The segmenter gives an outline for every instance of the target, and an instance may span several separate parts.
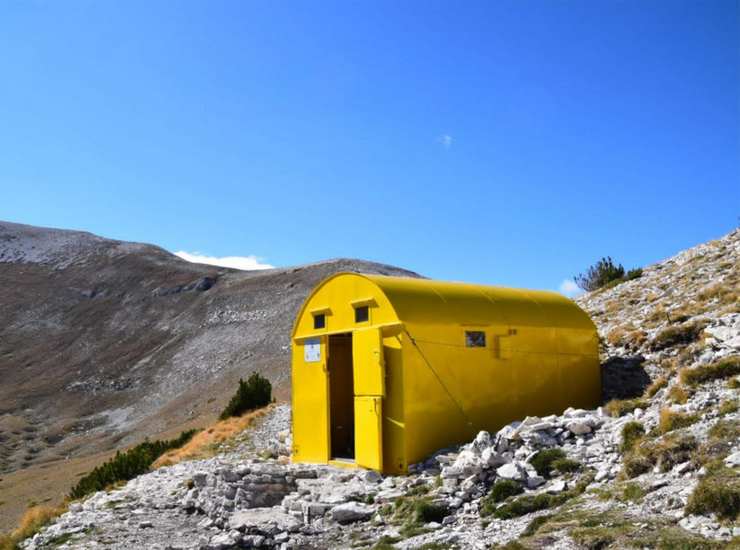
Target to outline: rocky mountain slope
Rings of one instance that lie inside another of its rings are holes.
[[[308,292],[319,280],[339,270],[417,276],[407,270],[359,260],[340,259],[289,268],[247,272],[189,263],[153,245],[115,241],[82,232],[40,228],[0,221],[0,475],[0,493],[8,494],[11,472],[67,463],[68,459],[125,446],[152,434],[169,433],[212,418],[234,391],[237,379],[257,370],[267,376],[276,388],[278,397],[287,397],[289,390],[289,336],[293,318]],[[0,498],[0,519],[9,517],[7,506],[24,495],[13,492],[14,498]],[[49,470],[43,469],[33,478],[42,479]],[[62,469],[51,476],[58,478],[67,475]],[[44,492],[42,487],[34,486],[31,493]]]
[[[567,410],[558,416],[521,419],[492,434],[483,431],[469,444],[440,451],[414,467],[410,476],[382,476],[371,472],[287,463],[289,414],[287,406],[276,407],[257,428],[244,434],[248,442],[208,460],[188,462],[156,470],[108,493],[101,492],[71,506],[69,511],[25,544],[24,548],[199,548],[219,550],[231,548],[488,548],[494,545],[514,550],[525,548],[736,548],[740,537],[740,418],[738,411],[740,376],[740,230],[722,238],[645,269],[641,278],[583,296],[578,301],[597,321],[604,343],[605,396],[620,396],[596,410]]]

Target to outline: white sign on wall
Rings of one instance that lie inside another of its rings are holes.
[[[319,362],[321,358],[320,338],[310,338],[305,340],[304,349],[304,361],[308,363],[311,362]]]

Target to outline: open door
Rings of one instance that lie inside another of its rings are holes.
[[[381,330],[377,328],[357,329],[353,334],[352,356],[353,354],[355,433],[355,458],[357,465],[382,472],[383,447],[382,442],[382,409],[385,392],[385,366]]]
[[[375,396],[355,396],[355,424],[356,428],[355,443],[355,459],[357,465],[374,470],[382,471],[382,398]]]

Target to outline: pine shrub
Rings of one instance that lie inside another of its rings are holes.
[[[638,268],[625,271],[624,267],[620,264],[615,264],[611,257],[604,257],[595,264],[587,269],[586,273],[575,276],[574,280],[579,287],[586,291],[593,291],[602,288],[615,286],[620,283],[638,278],[642,276],[642,269]]]
[[[219,420],[224,420],[230,417],[239,416],[246,412],[268,405],[272,399],[272,386],[268,379],[255,372],[251,374],[247,381],[240,379],[237,391],[221,414]]]
[[[181,433],[177,438],[170,440],[159,440],[151,441],[147,440],[124,452],[118,451],[114,457],[94,469],[80,480],[73,488],[68,496],[72,499],[78,499],[95,492],[104,490],[108,487],[118,482],[127,481],[147,472],[156,459],[167,451],[173,449],[178,448],[188,442],[197,431],[193,429]]]

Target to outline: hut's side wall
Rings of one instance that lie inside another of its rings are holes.
[[[410,342],[404,349],[405,381],[406,451],[409,464],[422,460],[436,450],[456,442],[467,442],[480,430],[496,431],[509,422],[529,416],[561,413],[567,407],[595,407],[601,394],[596,332],[590,330],[547,327],[515,327],[516,334],[509,335],[511,327],[502,325],[481,327],[436,325],[408,325],[407,329],[415,343]],[[464,331],[472,329],[485,331],[488,346],[484,348],[465,348]]]

